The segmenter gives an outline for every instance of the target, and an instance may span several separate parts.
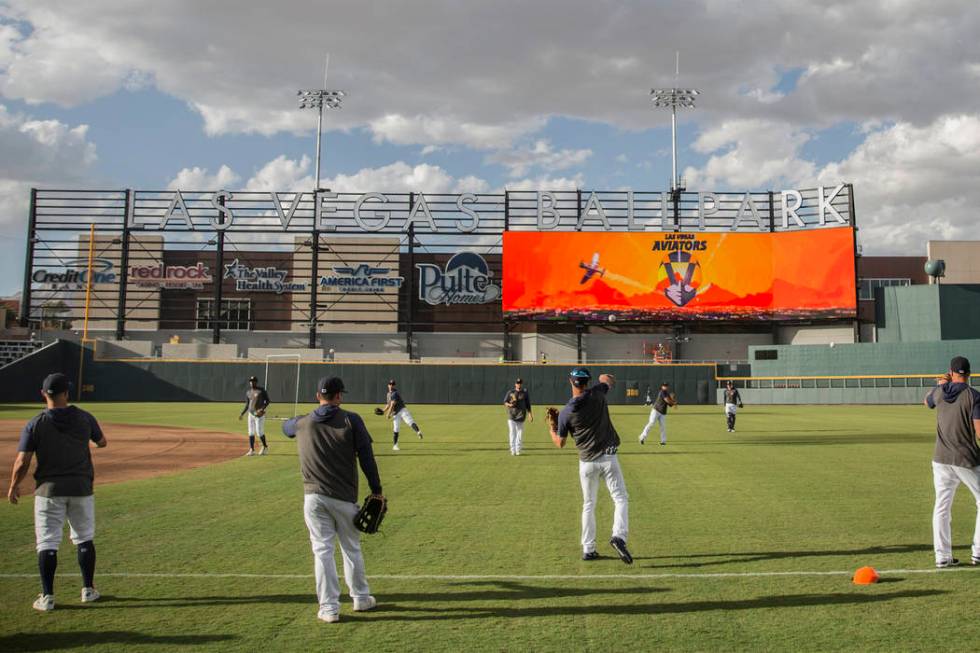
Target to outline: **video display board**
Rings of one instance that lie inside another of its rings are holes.
[[[765,233],[671,232],[506,232],[503,237],[503,313],[509,319],[612,321],[729,320],[795,320],[849,318],[856,317],[856,291],[853,229],[849,226],[806,231]]]

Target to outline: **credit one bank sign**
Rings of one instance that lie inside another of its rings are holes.
[[[519,229],[554,230],[672,230],[676,207],[670,192],[598,191],[516,191],[509,194],[413,194],[410,202],[407,193],[341,193],[322,191],[316,193],[232,191],[200,192],[180,191],[152,192],[128,190],[126,225],[133,230],[305,232],[405,232],[413,230],[444,234],[477,232],[492,219],[499,230],[503,214],[509,209],[513,228],[516,218]],[[841,184],[804,190],[786,189],[775,192],[683,192],[677,212],[687,230],[705,229],[766,231],[815,228],[852,224],[850,186]]]

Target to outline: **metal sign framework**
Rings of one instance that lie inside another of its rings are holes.
[[[508,331],[498,307],[467,306],[437,309],[418,303],[417,264],[443,264],[454,252],[467,251],[486,257],[490,275],[499,281],[503,232],[511,230],[660,231],[787,231],[856,224],[851,184],[830,187],[760,192],[520,191],[457,194],[209,191],[76,190],[32,189],[31,196],[21,324],[78,319],[85,298],[78,293],[89,270],[79,264],[91,245],[95,262],[91,319],[103,325],[110,323],[117,339],[141,327],[174,328],[194,313],[195,328],[209,328],[214,343],[220,342],[222,329],[237,327],[307,329],[310,346],[315,348],[319,324],[390,324],[410,337],[419,328],[478,326]],[[249,306],[247,320],[229,314],[225,266],[239,265],[237,275],[261,290],[263,278],[307,285],[306,293],[285,292],[253,311]],[[397,288],[360,297],[320,283],[331,264],[357,271],[367,259],[371,268],[388,270],[387,277],[404,279]],[[149,290],[140,275],[152,280],[170,275],[178,277]],[[389,307],[382,317],[378,306]],[[90,228],[95,242],[87,242]]]

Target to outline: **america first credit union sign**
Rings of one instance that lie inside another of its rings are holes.
[[[834,186],[764,192],[681,192],[678,209],[671,192],[597,191],[516,191],[509,193],[414,194],[402,193],[270,192],[238,191],[194,192],[177,190],[163,192],[127,191],[125,226],[134,230],[308,232],[408,232],[413,226],[416,233],[464,234],[500,228],[501,215],[509,213],[512,228],[536,230],[673,230],[678,214],[685,229],[693,230],[759,231],[805,229],[853,224],[851,186],[842,183]]]

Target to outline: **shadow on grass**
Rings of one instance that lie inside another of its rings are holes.
[[[811,430],[799,431],[808,435],[799,437],[752,437],[760,431],[752,431],[752,435],[744,437],[742,432],[736,432],[730,440],[725,441],[730,444],[775,446],[782,445],[800,446],[807,445],[836,445],[841,444],[856,445],[860,444],[905,443],[931,442],[935,439],[935,435],[923,434],[901,434],[889,433],[885,434],[861,433],[830,435],[825,436],[811,435],[817,431]],[[786,433],[790,431],[773,431],[773,433]]]
[[[693,560],[688,562],[643,565],[647,568],[665,569],[688,568],[697,568],[793,558],[844,556],[855,556],[933,552],[933,544],[903,544],[868,547],[860,549],[814,550],[788,551],[707,553],[687,555],[643,557],[634,556],[634,560]]]
[[[682,614],[721,611],[733,611],[780,608],[800,608],[833,605],[866,605],[904,599],[926,598],[946,594],[943,590],[908,590],[885,593],[867,594],[844,593],[777,595],[747,599],[696,601],[673,603],[654,603],[604,604],[565,606],[545,605],[527,608],[515,607],[476,607],[468,608],[412,607],[386,604],[387,597],[382,596],[377,612],[367,615],[354,614],[344,618],[351,621],[430,621],[493,618],[516,618],[609,615],[613,616]],[[426,601],[430,595],[419,594],[414,596],[415,601]]]
[[[0,637],[0,651],[44,651],[80,648],[107,644],[137,645],[156,644],[183,647],[189,647],[237,639],[232,635],[154,635],[131,631],[72,631],[66,632],[22,633]]]

